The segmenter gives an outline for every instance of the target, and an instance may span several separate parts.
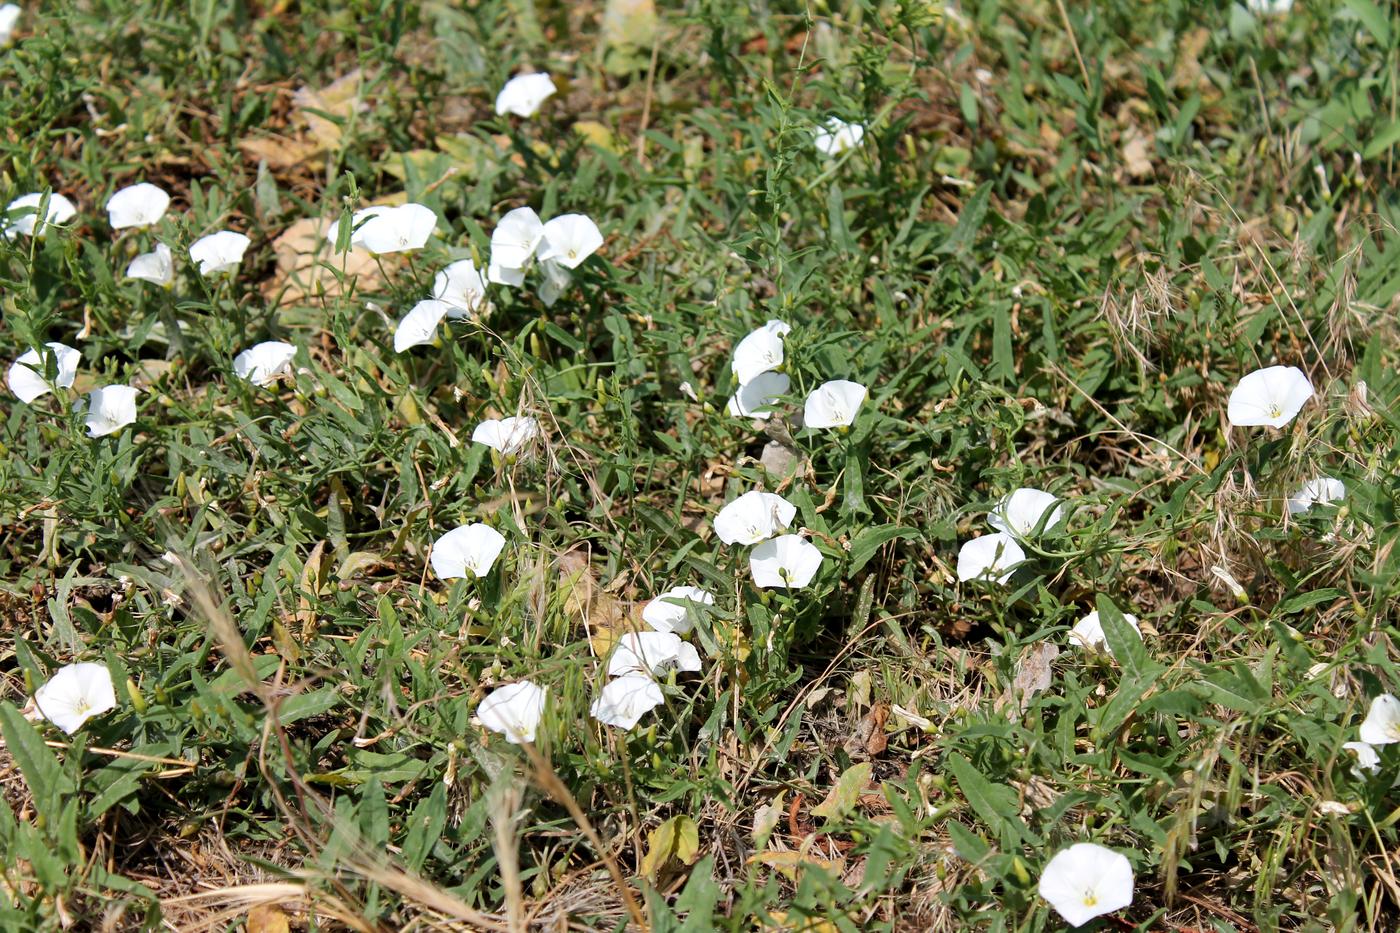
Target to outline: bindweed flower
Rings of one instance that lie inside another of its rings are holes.
[[[557,89],[548,73],[541,72],[518,75],[508,80],[497,95],[495,102],[495,110],[498,116],[510,113],[523,118],[528,118],[534,115],[546,99],[555,94]]]
[[[547,307],[552,307],[565,290],[572,284],[572,274],[569,270],[553,260],[542,260],[539,265],[543,278],[537,293],[542,303]]]
[[[1400,742],[1400,701],[1392,694],[1386,693],[1378,696],[1372,701],[1367,716],[1360,727],[1360,740],[1374,746]]]
[[[49,226],[65,224],[76,216],[76,208],[71,201],[64,196],[55,192],[49,195],[44,223],[39,223],[38,212],[44,197],[42,193],[30,193],[13,200],[6,209],[8,219],[3,229],[5,238],[12,238],[17,235],[35,235],[44,236]]]
[[[492,233],[490,262],[488,268],[488,279],[494,283],[517,286],[523,282],[524,271],[532,262],[543,241],[545,227],[534,210],[527,206],[511,210],[503,216]]]
[[[1231,394],[1228,402],[1227,415],[1230,424],[1236,426],[1267,426],[1280,428],[1289,423],[1314,395],[1314,388],[1305,374],[1298,367],[1272,366],[1251,372],[1243,377]]]
[[[1114,851],[1092,843],[1076,843],[1056,854],[1044,868],[1038,886],[1039,893],[1067,923],[1076,928],[1095,918],[1129,906],[1132,902],[1134,879],[1131,866],[1126,857]]]
[[[417,303],[397,324],[394,337],[394,351],[400,353],[416,346],[429,344],[434,340],[438,327],[443,319],[453,311],[453,306],[444,301],[432,299],[425,299]]]
[[[796,515],[796,507],[779,495],[754,490],[743,494],[722,508],[712,523],[716,534],[724,544],[753,545],[773,536],[790,526]]]
[[[960,549],[958,558],[957,571],[959,582],[983,579],[990,579],[1004,586],[1012,577],[1016,568],[1027,560],[1024,551],[1012,536],[1003,532],[994,532],[968,541]]]
[[[847,427],[852,424],[867,394],[866,386],[846,380],[833,380],[820,385],[808,395],[804,404],[804,424],[808,427],[821,429],[837,427]]]
[[[792,328],[781,320],[769,320],[764,326],[753,331],[744,337],[734,349],[731,368],[741,386],[753,381],[760,374],[777,369],[783,364],[785,357],[783,338]]]
[[[644,674],[632,674],[613,679],[600,691],[590,708],[591,715],[604,724],[625,730],[631,730],[645,714],[663,702],[664,698],[661,689],[652,678]]]
[[[1293,0],[1246,0],[1246,6],[1249,12],[1259,16],[1279,16],[1288,14],[1293,9]]]
[[[496,258],[492,257],[489,261],[486,276],[488,282],[512,287],[521,287],[524,283],[526,271],[524,268],[503,267]]]
[[[698,606],[713,606],[715,599],[713,594],[694,586],[677,586],[648,602],[642,612],[642,619],[657,632],[672,633],[681,636],[688,634],[693,628]]]
[[[89,437],[95,438],[112,434],[136,420],[136,398],[139,390],[130,386],[113,385],[92,390],[88,395],[85,423]]]
[[[81,358],[81,351],[58,342],[48,342],[44,352],[32,349],[18,357],[8,370],[7,377],[8,386],[15,396],[27,404],[50,392],[52,387],[45,378],[46,364],[45,357],[53,355],[55,364],[55,376],[53,385],[65,388],[72,387]]]
[[[430,559],[433,572],[442,580],[467,577],[469,573],[477,578],[486,577],[505,546],[506,540],[502,534],[489,526],[481,523],[471,523],[456,528],[441,536],[434,544]]]
[[[373,254],[382,255],[420,249],[425,245],[435,229],[438,218],[434,211],[421,204],[410,202],[402,205],[377,211],[361,224],[352,236],[352,245],[361,246]]]
[[[1306,512],[1314,505],[1329,505],[1345,499],[1345,485],[1339,480],[1325,476],[1310,480],[1288,498],[1286,505],[1289,515],[1296,515]]]
[[[351,226],[351,232],[348,247],[352,249],[357,248],[366,248],[363,240],[365,225],[370,219],[387,213],[393,209],[390,205],[375,205],[354,211],[350,218]],[[326,231],[326,239],[334,250],[339,241],[341,220],[337,219],[330,224]]]
[[[1019,488],[1001,499],[988,518],[989,524],[998,531],[1005,532],[1023,540],[1030,538],[1039,526],[1043,532],[1049,532],[1062,521],[1064,508],[1057,505],[1059,499],[1050,493],[1030,488]]]
[[[112,229],[121,229],[150,226],[158,222],[165,215],[171,200],[169,194],[154,184],[143,182],[123,188],[112,195],[106,205]]]
[[[472,438],[473,443],[482,443],[496,450],[506,457],[518,454],[541,435],[539,424],[535,418],[526,416],[514,417],[499,419],[488,419],[480,423],[473,431]]]
[[[192,261],[197,263],[200,274],[207,277],[235,269],[241,261],[250,243],[248,236],[231,231],[220,231],[195,241],[191,246],[189,252]]]
[[[268,386],[284,374],[290,374],[292,361],[297,348],[288,343],[276,341],[260,342],[234,357],[233,366],[236,375],[258,386]]]
[[[486,307],[486,284],[481,274],[470,258],[451,263],[435,275],[432,297],[450,306],[447,316],[452,319],[459,319],[478,314]]]
[[[654,631],[641,631],[624,633],[618,641],[609,662],[608,675],[614,677],[637,673],[658,675],[673,669],[683,672],[697,672],[702,668],[697,649],[674,633]]]
[[[543,240],[540,245],[538,257],[542,261],[553,261],[568,269],[576,268],[603,245],[604,239],[595,222],[584,214],[570,213],[553,218],[543,225]]]
[[[35,706],[44,717],[66,733],[73,734],[89,719],[115,708],[117,704],[113,682],[109,670],[105,665],[94,663],[75,663],[60,668],[34,694]]]
[[[1108,645],[1106,636],[1103,629],[1099,613],[1095,610],[1087,614],[1074,626],[1069,634],[1070,645],[1090,649],[1101,649],[1112,655],[1112,650]],[[1123,619],[1141,636],[1139,620],[1134,614],[1122,613]]]
[[[754,584],[761,588],[776,588],[799,589],[808,585],[819,569],[823,559],[821,552],[805,538],[795,534],[786,534],[764,541],[757,545],[750,554],[750,570]]]
[[[1362,771],[1372,775],[1379,774],[1381,769],[1379,754],[1373,746],[1367,742],[1354,741],[1344,743],[1342,748],[1353,753],[1356,759],[1356,763],[1352,770],[1358,777],[1363,777]]]
[[[475,714],[480,723],[492,731],[503,734],[510,744],[519,744],[535,741],[538,726],[543,714],[547,690],[530,681],[522,680],[496,688],[479,703]]]
[[[174,280],[174,267],[172,251],[164,243],[158,243],[153,251],[136,256],[127,267],[126,277],[147,281],[162,287],[170,287]]]
[[[833,157],[844,153],[860,145],[865,133],[865,127],[858,123],[849,123],[835,117],[830,117],[823,123],[813,139],[814,146],[824,156]]]
[[[790,377],[784,373],[766,372],[755,377],[746,384],[741,385],[736,393],[729,399],[727,410],[730,415],[765,420],[771,417],[773,407],[779,402],[780,397],[788,393],[791,383]]]
[[[17,4],[7,3],[0,7],[0,46],[7,45],[11,42],[14,30],[23,11]]]

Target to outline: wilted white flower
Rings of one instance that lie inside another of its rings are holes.
[[[608,664],[608,675],[613,677],[636,673],[657,675],[673,669],[683,672],[694,672],[702,669],[697,649],[674,633],[655,631],[626,632],[619,639]]]
[[[352,237],[352,245],[361,246],[373,254],[381,255],[413,250],[422,248],[435,230],[438,218],[434,211],[421,204],[411,202],[398,206],[376,211],[356,229]]]
[[[1101,648],[1112,655],[1112,650],[1108,645],[1099,614],[1095,609],[1083,617],[1072,629],[1069,635],[1070,645],[1093,649]],[[1123,618],[1141,638],[1141,631],[1138,617],[1128,613],[1122,613]]]
[[[119,229],[150,226],[156,223],[165,215],[171,200],[169,194],[156,185],[143,182],[121,189],[112,195],[106,206],[112,228]]]
[[[504,735],[510,744],[533,742],[543,713],[547,691],[530,681],[524,680],[496,688],[481,701],[476,710],[476,718],[490,730]]]
[[[396,327],[394,338],[394,346],[395,352],[401,353],[410,348],[431,343],[435,337],[437,329],[444,317],[453,311],[453,306],[444,301],[433,299],[426,299],[416,303],[412,309],[402,318]]]
[[[604,686],[590,708],[591,715],[604,724],[626,730],[632,729],[642,716],[663,702],[664,698],[661,689],[652,678],[644,674],[633,674],[613,679]]]
[[[89,718],[100,715],[116,707],[116,696],[110,672],[105,665],[94,663],[75,663],[60,668],[34,694],[35,706],[44,717],[65,732],[71,734],[77,731]]]
[[[1373,746],[1367,742],[1353,741],[1344,743],[1342,748],[1353,753],[1356,759],[1356,764],[1352,770],[1358,776],[1362,776],[1363,771],[1373,775],[1381,773],[1379,754]]]
[[[452,308],[447,314],[448,318],[458,319],[478,313],[485,306],[486,284],[481,274],[470,259],[453,262],[437,273],[434,280],[433,298],[444,302]]]
[[[820,385],[807,396],[804,406],[804,423],[807,427],[820,428],[846,427],[852,424],[867,394],[866,386],[847,380],[833,380]]]
[[[220,231],[195,241],[190,247],[189,254],[192,260],[197,263],[200,274],[206,277],[234,269],[239,265],[250,243],[249,237],[232,231]]]
[[[1040,894],[1071,927],[1078,927],[1095,918],[1129,906],[1132,902],[1134,879],[1131,866],[1125,856],[1093,843],[1077,843],[1055,855],[1042,872],[1038,888]]]
[[[796,514],[796,507],[779,495],[754,490],[743,494],[722,508],[713,522],[715,533],[726,544],[752,545],[771,537],[790,526]]]
[[[71,201],[61,194],[55,192],[49,195],[45,223],[39,224],[38,211],[44,197],[42,193],[32,193],[21,196],[10,203],[6,211],[8,219],[3,232],[8,239],[18,235],[34,235],[37,227],[39,236],[43,236],[49,226],[64,224],[76,216],[76,208]]]
[[[1044,518],[1043,532],[1049,532],[1063,520],[1063,506],[1057,506],[1058,498],[1049,493],[1030,488],[1019,488],[1001,499],[988,518],[989,524],[996,529],[1022,539],[1030,538]]]
[[[862,142],[866,127],[858,123],[849,123],[835,117],[830,117],[823,123],[812,141],[819,152],[826,156],[836,156],[856,147]]]
[[[557,89],[548,73],[541,72],[518,75],[508,80],[496,97],[495,108],[497,115],[510,113],[523,118],[528,118],[534,115],[546,99],[556,93]]]
[[[1341,480],[1323,476],[1309,481],[1289,497],[1286,504],[1289,514],[1296,515],[1307,511],[1314,505],[1327,505],[1343,500],[1345,496],[1345,487]]]
[[[571,213],[558,216],[545,223],[543,229],[544,236],[539,248],[539,260],[544,261],[553,261],[568,269],[574,269],[595,252],[603,245],[604,239],[595,222],[584,214]]]
[[[1400,742],[1400,701],[1392,694],[1386,693],[1378,696],[1372,701],[1367,716],[1360,727],[1360,740],[1374,746]]]
[[[987,578],[1004,585],[1011,579],[1016,568],[1027,560],[1024,551],[1012,536],[1003,532],[994,532],[968,541],[960,549],[957,568],[958,579],[963,582]]]
[[[0,7],[0,46],[6,45],[10,43],[15,28],[23,10],[18,5],[11,3],[7,3]]]
[[[259,386],[268,386],[280,376],[291,372],[291,364],[297,348],[288,343],[276,341],[267,341],[259,343],[237,355],[232,363],[236,375]]]
[[[715,599],[714,595],[700,588],[692,586],[677,586],[648,602],[642,612],[642,619],[658,632],[667,632],[683,636],[693,629],[696,606],[713,606]]]
[[[819,569],[823,559],[821,552],[805,538],[795,534],[786,534],[763,541],[754,548],[750,555],[750,571],[755,585],[761,588],[780,588],[799,589],[808,585]]]
[[[498,419],[488,419],[477,425],[472,434],[472,442],[481,443],[498,451],[503,455],[508,456],[517,454],[533,441],[541,435],[539,423],[535,418],[526,416],[512,417]]]
[[[505,546],[506,540],[502,534],[489,526],[481,523],[471,523],[451,530],[439,538],[433,546],[430,561],[434,573],[443,580],[473,576],[480,578],[488,574]]]
[[[488,270],[488,279],[499,284],[518,285],[523,279],[523,272],[532,262],[543,241],[545,228],[536,212],[527,206],[511,210],[503,216],[492,233],[490,262]],[[511,273],[519,273],[519,281],[504,280],[516,277]]]
[[[147,281],[167,288],[174,282],[174,268],[172,251],[164,243],[158,243],[153,251],[136,256],[127,267],[126,277]]]
[[[736,393],[729,399],[727,410],[730,415],[765,420],[772,416],[772,407],[778,403],[781,396],[788,393],[791,384],[789,375],[773,372],[767,372],[758,375],[746,384],[741,385]]]
[[[136,398],[139,390],[130,386],[113,385],[92,390],[88,395],[85,423],[89,437],[94,438],[109,435],[134,422],[136,418]]]
[[[47,349],[42,355],[38,350],[32,349],[18,357],[8,370],[7,383],[14,395],[27,404],[51,391],[51,385],[45,380],[46,366],[45,357],[51,354],[54,358],[56,371],[54,385],[67,388],[72,386],[81,357],[80,351],[59,342],[50,342],[45,345]]]
[[[1299,412],[1305,403],[1313,397],[1314,389],[1307,377],[1299,368],[1290,366],[1272,366],[1251,372],[1243,377],[1230,396],[1227,409],[1229,423],[1236,426],[1257,426],[1264,425],[1279,428],[1290,422]]]
[[[777,369],[783,364],[785,357],[783,338],[792,328],[781,320],[769,320],[764,326],[753,331],[744,337],[734,349],[732,364],[732,370],[740,385],[745,385],[762,373]]]

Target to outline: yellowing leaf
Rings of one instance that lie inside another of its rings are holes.
[[[581,136],[593,145],[619,155],[624,154],[625,148],[610,128],[597,121],[584,120],[575,122],[572,127],[573,131]]]
[[[786,792],[782,790],[771,803],[759,806],[755,812],[752,836],[755,845],[761,846],[766,844],[768,838],[777,826],[784,812],[784,800]]]
[[[844,871],[845,861],[839,858],[830,860],[809,853],[798,851],[768,851],[753,856],[749,859],[750,864],[761,864],[774,869],[790,880],[796,880],[801,870],[807,867],[816,867],[838,876]]]
[[[842,774],[823,802],[811,810],[812,815],[826,819],[837,819],[849,813],[855,806],[869,783],[872,772],[872,765],[869,761],[854,765]]]
[[[692,865],[698,857],[700,850],[699,843],[698,826],[690,817],[682,815],[674,818],[677,824],[675,832],[675,844],[674,853],[676,858],[685,865]]]
[[[285,913],[275,905],[265,904],[254,907],[248,912],[245,924],[247,933],[289,933],[290,928],[288,919]]]

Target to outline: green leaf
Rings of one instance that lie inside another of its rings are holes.
[[[1382,9],[1370,0],[1344,0],[1346,7],[1361,21],[1363,25],[1382,46],[1388,47],[1390,43],[1390,24],[1387,16]]]
[[[1282,614],[1291,614],[1301,612],[1327,602],[1331,602],[1344,597],[1344,593],[1340,590],[1335,588],[1324,588],[1295,596],[1281,603],[1278,610]]]
[[[852,539],[850,551],[850,564],[847,572],[848,576],[859,572],[871,560],[884,544],[897,538],[911,539],[919,537],[920,533],[918,529],[900,526],[894,523],[860,529]]]
[[[1151,660],[1142,637],[1125,619],[1114,603],[1104,595],[1098,594],[1096,601],[1096,608],[1110,650],[1123,670],[1125,679],[1139,680],[1149,678],[1160,672],[1163,668]]]
[[[1026,826],[1019,816],[1019,801],[1014,790],[1004,785],[991,782],[965,758],[954,752],[948,757],[947,766],[954,777],[962,794],[979,818],[1008,846],[1030,840],[1030,835]]]
[[[7,702],[0,702],[0,726],[9,752],[19,766],[35,802],[36,811],[51,822],[58,820],[62,798],[76,789],[69,775],[65,773],[58,760],[31,723],[26,720],[13,705]]]

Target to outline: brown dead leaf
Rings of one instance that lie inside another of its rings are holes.
[[[1152,153],[1150,142],[1136,126],[1130,126],[1122,133],[1121,156],[1126,171],[1129,176],[1137,178],[1151,177],[1156,171],[1150,157]]]
[[[997,701],[997,708],[1010,708],[1017,714],[1025,711],[1034,695],[1049,688],[1052,682],[1051,665],[1060,652],[1059,646],[1047,641],[1041,641],[1030,647],[1018,662],[1015,676],[1012,683]]]
[[[623,633],[642,629],[640,618],[633,618],[632,607],[605,591],[594,575],[585,550],[575,549],[564,554],[557,561],[559,586],[565,595],[565,612],[584,627],[595,654],[604,658]]]
[[[1211,34],[1206,27],[1198,27],[1179,37],[1177,44],[1177,61],[1169,82],[1172,88],[1190,90],[1196,88],[1203,80],[1203,72],[1200,62],[1200,58],[1210,40]]]
[[[293,223],[272,242],[276,263],[275,273],[261,286],[264,296],[283,305],[295,303],[316,296],[337,297],[353,284],[357,292],[374,292],[382,283],[382,272],[373,255],[364,249],[353,248],[344,254],[335,254],[325,235],[331,221],[324,218],[305,218]],[[331,269],[344,273],[344,284]]]
[[[853,731],[844,744],[845,751],[853,758],[864,758],[880,755],[886,750],[888,740],[884,730],[890,711],[889,704],[882,701],[874,703],[871,708],[857,723]]]
[[[347,119],[355,112],[368,110],[368,106],[359,96],[362,74],[361,69],[355,69],[320,90],[305,86],[293,94],[293,102],[297,109],[296,117],[305,124],[308,133],[322,151],[337,149],[341,145],[342,129],[334,118]]]
[[[319,156],[324,150],[321,146],[300,136],[286,136],[279,135],[257,137],[239,140],[238,148],[255,161],[265,162],[270,170],[284,170],[311,161]]]
[[[250,909],[245,920],[246,933],[289,933],[290,927],[288,917],[278,906],[270,904],[263,904]]]

